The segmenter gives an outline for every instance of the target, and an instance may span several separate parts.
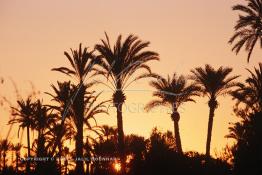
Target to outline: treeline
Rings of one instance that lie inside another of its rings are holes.
[[[191,75],[186,76],[174,74],[166,78],[159,75],[151,70],[147,62],[160,60],[156,52],[145,50],[150,43],[139,40],[136,36],[130,35],[123,41],[121,34],[112,48],[110,44],[109,39],[106,33],[106,40],[101,40],[101,44],[97,44],[92,52],[80,45],[78,49],[64,53],[71,66],[51,69],[67,75],[70,79],[63,82],[59,82],[51,85],[52,91],[47,93],[52,99],[52,104],[43,104],[42,100],[32,96],[26,98],[17,99],[17,106],[11,106],[11,115],[15,117],[9,121],[9,125],[18,124],[18,134],[25,129],[28,143],[24,146],[19,143],[13,146],[8,139],[1,140],[1,169],[4,174],[10,173],[45,174],[50,170],[50,174],[141,174],[172,174],[176,173],[197,174],[228,174],[232,172],[245,172],[241,168],[246,159],[242,154],[253,155],[258,155],[257,159],[250,158],[249,162],[259,162],[250,165],[251,169],[245,166],[248,171],[255,170],[260,171],[261,157],[256,151],[260,151],[261,142],[257,141],[260,135],[259,117],[261,110],[262,64],[253,70],[248,70],[250,74],[245,83],[241,83],[236,80],[240,76],[232,75],[232,68],[224,67],[214,68],[210,65],[195,68],[191,70]],[[151,79],[150,84],[154,89],[152,101],[145,106],[146,111],[158,106],[168,106],[172,112],[170,116],[174,124],[174,133],[161,133],[156,130],[153,131],[149,139],[133,135],[129,136],[124,135],[122,115],[122,106],[126,99],[125,90],[129,85],[141,79]],[[180,137],[179,124],[180,115],[177,109],[186,102],[196,102],[196,97],[208,96],[209,116],[206,146],[206,155],[201,155],[194,152],[183,153],[182,141]],[[231,125],[228,137],[236,139],[236,144],[228,150],[230,154],[225,155],[218,159],[210,158],[210,148],[212,135],[213,119],[219,104],[216,98],[230,94],[236,102],[234,110],[237,116],[241,117],[242,121]],[[100,126],[96,121],[96,115],[108,115],[107,105],[111,103],[116,109],[117,127]],[[93,90],[99,83],[113,90],[112,98],[104,101],[100,99],[101,94]],[[36,157],[40,158],[49,157],[58,161],[21,161],[20,149],[26,147],[27,153],[25,157]],[[15,153],[9,166],[6,163],[6,156],[8,152]],[[91,157],[111,157],[110,161],[96,161]],[[37,132],[37,138],[32,141],[30,136],[32,132]],[[72,141],[75,145],[71,151],[66,145]],[[61,158],[68,155],[72,161]],[[251,141],[255,141],[253,147],[249,148]],[[251,130],[248,135],[246,129]],[[233,160],[230,165],[229,158]]]

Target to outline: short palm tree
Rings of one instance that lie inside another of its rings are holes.
[[[15,166],[16,173],[18,173],[19,165],[20,153],[23,146],[21,143],[18,143],[12,146],[14,147],[11,149],[15,152],[16,158],[15,162],[16,164],[16,168]]]
[[[155,89],[153,96],[157,98],[151,101],[151,102],[147,104],[145,108],[147,111],[153,108],[160,106],[166,106],[170,107],[172,111],[171,118],[173,120],[174,124],[174,132],[176,144],[176,148],[177,152],[182,153],[182,146],[180,136],[179,128],[179,124],[180,116],[178,112],[178,108],[183,104],[187,102],[195,102],[193,98],[195,96],[199,96],[199,88],[193,84],[188,84],[188,83],[183,75],[179,76],[179,77],[174,73],[172,77],[168,76],[167,79],[160,76],[159,76],[157,80],[150,81],[150,85],[155,88]]]
[[[221,67],[216,70],[211,66],[206,64],[204,68],[199,67],[192,70],[191,71],[193,75],[191,77],[200,88],[200,90],[205,97],[206,95],[209,99],[208,105],[210,109],[209,113],[208,130],[207,134],[206,151],[206,156],[210,158],[210,149],[212,133],[213,124],[213,120],[215,112],[215,110],[218,106],[218,103],[217,98],[220,96],[227,95],[231,93],[232,88],[236,86],[237,83],[233,81],[240,76],[229,76],[232,71],[232,68],[225,67]]]
[[[121,161],[123,166],[125,166],[124,145],[124,134],[123,127],[122,110],[122,106],[126,99],[124,91],[131,83],[140,79],[152,76],[150,67],[146,64],[150,61],[159,60],[158,54],[156,52],[148,51],[143,50],[148,47],[150,43],[141,41],[135,35],[129,35],[122,43],[122,37],[123,36],[119,35],[113,49],[110,44],[108,35],[105,32],[106,40],[101,40],[102,44],[98,44],[94,47],[100,54],[98,57],[101,62],[100,64],[100,68],[96,73],[103,76],[107,79],[111,86],[108,86],[114,91],[112,99],[117,111],[118,142],[118,149],[120,156]],[[135,77],[134,77],[140,70],[144,70],[147,72]],[[132,76],[135,79],[131,80]],[[126,168],[122,168],[123,171]]]
[[[1,149],[3,153],[3,168],[5,171],[6,167],[6,160],[7,152],[11,150],[12,146],[12,143],[10,142],[6,139],[3,140],[2,139],[0,145],[1,143]]]
[[[34,129],[38,132],[37,147],[37,156],[41,157],[46,156],[47,152],[46,148],[45,147],[45,137],[46,131],[49,126],[52,122],[55,122],[55,115],[50,114],[47,106],[44,106],[40,100],[37,100],[34,105],[35,106],[33,115],[34,125]]]
[[[22,99],[17,101],[18,107],[12,107],[12,115],[16,117],[15,118],[10,120],[9,123],[10,124],[18,123],[19,124],[18,137],[19,135],[20,128],[24,129],[25,127],[27,131],[27,156],[30,157],[30,127],[31,129],[34,125],[33,115],[34,109],[34,104],[31,99],[31,97],[29,97],[25,100]],[[30,171],[30,161],[27,161],[26,168],[26,172],[29,173]]]
[[[247,69],[251,75],[246,79],[245,84],[239,83],[236,90],[232,92],[233,99],[237,100],[236,107],[237,108],[236,110],[240,112],[243,111],[237,107],[240,107],[242,103],[245,107],[244,111],[249,112],[258,112],[262,110],[262,63],[259,63],[259,67],[258,68],[254,68],[254,72],[250,71],[252,70]]]
[[[67,75],[71,77],[73,77],[77,79],[77,91],[76,89],[74,96],[68,101],[74,101],[75,106],[77,110],[74,110],[74,116],[76,120],[76,123],[77,133],[75,145],[76,149],[76,157],[80,157],[79,158],[83,157],[83,128],[84,122],[85,100],[86,89],[94,84],[91,82],[87,83],[83,82],[87,79],[88,74],[92,71],[92,69],[95,64],[95,58],[92,51],[91,52],[87,51],[87,48],[82,49],[81,43],[78,50],[72,50],[71,48],[71,57],[68,52],[64,52],[65,55],[70,63],[71,68],[63,67],[56,68],[52,69],[54,71],[58,71]],[[76,174],[83,175],[84,173],[84,169],[83,162],[81,161],[77,161],[76,166]],[[71,102],[67,104],[71,105]]]
[[[238,20],[236,25],[235,26],[235,34],[230,38],[229,43],[231,44],[238,39],[238,40],[235,44],[231,50],[235,51],[237,55],[241,48],[245,45],[245,49],[248,53],[247,60],[249,62],[252,52],[257,42],[261,42],[262,44],[262,17],[261,19],[262,13],[262,0],[245,0],[249,3],[246,5],[238,4],[234,6],[233,5],[233,10],[235,10],[239,11],[244,14],[239,15],[239,20]],[[262,48],[262,45],[259,46]]]
[[[72,123],[62,121],[60,125],[54,125],[50,129],[49,135],[55,135],[59,134],[60,136],[58,140],[57,145],[62,147],[63,139],[67,140],[74,137],[77,143],[78,135],[78,131],[79,119],[75,114],[79,107],[79,103],[75,100],[70,102],[71,104],[68,108],[68,104],[72,97],[78,89],[78,86],[73,85],[69,82],[62,83],[58,82],[58,87],[52,85],[53,90],[55,94],[50,94],[53,99],[58,105],[49,106],[54,109],[58,112],[57,115],[60,116],[60,120],[63,120],[61,116],[65,115],[66,119],[71,119]],[[89,132],[92,131],[92,125],[90,121],[92,119],[96,125],[95,116],[99,114],[107,114],[105,103],[108,101],[97,102],[99,97],[101,93],[97,94],[95,92],[91,92],[87,93],[85,90],[84,99],[84,104],[83,119],[81,120],[83,123],[83,128],[89,129]],[[59,150],[59,154],[61,154],[61,150]],[[60,128],[61,125],[65,128]],[[64,129],[67,128],[67,130]],[[76,152],[77,154],[77,149]]]

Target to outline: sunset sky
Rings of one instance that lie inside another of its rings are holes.
[[[5,79],[4,84],[0,84],[0,95],[7,97],[14,105],[16,98],[11,79],[17,84],[19,91],[24,97],[31,92],[30,82],[42,93],[38,96],[43,98],[45,103],[49,103],[50,99],[44,92],[51,91],[50,84],[55,84],[57,80],[68,80],[69,78],[59,73],[50,71],[53,67],[70,66],[63,53],[71,48],[77,48],[80,42],[92,50],[93,46],[103,38],[105,30],[113,43],[120,33],[125,37],[129,34],[135,34],[145,41],[151,41],[149,49],[158,52],[160,56],[160,62],[151,62],[152,70],[164,76],[175,73],[188,75],[191,69],[208,63],[215,67],[224,66],[233,67],[235,75],[241,75],[240,80],[244,80],[248,75],[245,68],[253,69],[261,59],[258,48],[254,53],[248,65],[246,59],[247,53],[243,51],[237,56],[231,50],[231,46],[227,43],[233,32],[233,27],[239,15],[231,10],[233,3],[246,1],[224,0],[168,0],[164,1],[158,0],[134,0],[130,1],[110,0],[76,0],[47,0],[43,1],[29,0],[0,0],[0,76]],[[130,87],[126,93],[127,99],[124,109],[124,130],[126,134],[134,133],[148,137],[153,127],[157,126],[163,131],[169,130],[173,131],[173,123],[166,109],[157,110],[147,113],[142,110],[143,106],[152,99],[152,89],[148,85],[148,81],[140,81]],[[208,112],[207,98],[196,98],[197,103],[186,104],[179,109],[181,117],[180,126],[182,145],[185,151],[194,150],[204,152],[206,143]],[[232,107],[234,103],[230,97],[220,97],[219,102],[219,107],[215,114],[212,142],[212,153],[216,148],[219,152],[229,140],[223,138],[228,132],[228,123],[236,120],[233,114]],[[10,117],[8,108],[4,105],[0,110],[0,138],[5,138],[9,127],[6,125]],[[99,124],[116,125],[116,116],[114,108],[110,108],[110,116],[99,116]],[[99,86],[96,91],[104,91],[102,100],[108,99],[113,93],[107,89]],[[10,135],[11,139],[17,140],[17,129],[15,126]]]

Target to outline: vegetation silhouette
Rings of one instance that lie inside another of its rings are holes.
[[[233,69],[232,68],[224,67],[219,67],[216,71],[213,67],[209,65],[205,65],[205,67],[203,68],[199,67],[192,70],[191,71],[193,75],[190,78],[195,81],[196,85],[199,87],[201,92],[202,92],[203,96],[207,96],[209,98],[208,105],[210,109],[209,113],[208,126],[207,138],[206,145],[206,156],[209,157],[210,155],[210,150],[212,134],[213,123],[213,119],[215,114],[215,110],[218,106],[218,103],[217,98],[220,96],[229,95],[231,92],[233,87],[235,87],[237,83],[233,81],[240,76],[229,76]]]
[[[180,115],[178,111],[178,108],[183,104],[187,102],[195,102],[192,97],[201,95],[200,94],[200,88],[196,86],[193,84],[188,84],[185,77],[181,75],[179,77],[174,73],[172,77],[168,76],[167,79],[164,78],[158,75],[157,80],[150,81],[150,85],[156,89],[153,93],[153,96],[158,98],[154,100],[147,104],[145,108],[147,111],[153,108],[160,106],[166,106],[170,107],[172,111],[171,116],[172,121],[173,119],[174,125],[175,143],[176,149],[178,153],[182,153],[182,146],[180,137],[179,126]]]
[[[94,50],[89,51],[80,44],[78,49],[64,53],[71,66],[51,69],[69,76],[71,80],[59,81],[51,85],[51,91],[44,93],[51,97],[51,101],[46,103],[34,93],[24,98],[19,95],[15,105],[10,105],[10,114],[14,117],[7,122],[10,127],[14,124],[18,124],[18,135],[20,142],[14,143],[8,136],[4,139],[0,138],[0,174],[9,175],[42,175],[46,174],[59,175],[144,175],[175,174],[198,175],[236,175],[249,174],[260,175],[262,171],[262,140],[262,62],[252,70],[248,69],[249,76],[243,83],[235,80],[240,76],[233,76],[233,68],[224,67],[214,68],[210,65],[194,68],[188,76],[174,74],[165,78],[153,72],[147,62],[159,60],[159,56],[156,52],[144,50],[149,46],[149,42],[144,42],[134,35],[129,35],[123,42],[120,34],[112,49],[110,45],[109,38],[106,33],[106,40],[101,40],[102,44],[96,44]],[[153,98],[144,109],[149,110],[158,106],[169,106],[172,112],[171,117],[174,123],[174,133],[167,131],[160,131],[155,127],[148,138],[133,134],[124,135],[123,125],[122,106],[126,99],[124,92],[134,82],[146,78],[152,78],[149,84],[153,87]],[[206,155],[193,151],[183,152],[179,128],[180,115],[178,111],[182,104],[189,102],[197,102],[195,98],[202,95],[208,97],[209,115],[206,149]],[[219,157],[214,157],[210,154],[213,120],[218,104],[218,96],[230,95],[235,102],[233,109],[239,120],[230,124],[229,133],[226,137],[235,140],[234,144],[226,147]],[[108,107],[111,101],[116,109],[117,120],[116,127],[99,124],[96,119],[97,115],[109,116]],[[99,83],[111,88],[113,92],[112,98],[108,100],[102,100],[101,93],[94,90]],[[21,141],[23,136],[20,132],[26,129],[26,148],[22,145]],[[252,1],[252,3],[257,4],[262,1]],[[46,159],[39,161],[34,158]],[[103,77],[105,81],[97,79]],[[37,133],[36,139],[33,133]]]
[[[240,4],[234,5],[232,9],[236,11],[243,13],[239,15],[239,18],[234,28],[235,30],[235,34],[230,38],[229,43],[232,44],[236,41],[231,51],[235,51],[237,55],[243,46],[248,53],[247,60],[248,63],[257,42],[261,42],[262,30],[262,0],[246,0],[248,4],[244,5]],[[262,48],[262,46],[260,43],[260,48]]]
[[[85,119],[85,111],[87,107],[85,101],[90,98],[92,97],[86,97],[87,93],[88,95],[87,89],[93,85],[94,85],[94,82],[87,82],[86,84],[85,80],[92,70],[96,62],[95,55],[94,57],[93,51],[89,52],[85,47],[82,51],[82,47],[80,43],[78,50],[71,50],[72,58],[68,52],[64,52],[65,55],[70,63],[71,68],[63,67],[55,68],[51,70],[56,71],[58,71],[69,76],[73,76],[77,79],[78,83],[74,88],[75,96],[76,100],[74,100],[72,104],[73,114],[73,120],[76,127],[75,145],[76,151],[76,157],[81,158],[83,157],[83,127]],[[83,161],[77,161],[76,166],[76,174],[80,175],[84,174],[84,170]],[[68,99],[68,103],[70,100],[72,99]]]
[[[102,44],[96,44],[95,48],[99,53],[98,57],[100,62],[100,68],[97,70],[95,75],[101,75],[106,78],[107,82],[109,83],[108,87],[114,91],[112,98],[113,103],[116,108],[117,114],[118,143],[118,149],[121,160],[122,168],[121,170],[123,175],[125,172],[125,165],[126,157],[125,159],[124,140],[123,121],[122,110],[122,106],[126,99],[124,91],[130,84],[141,79],[148,78],[153,76],[151,69],[147,64],[150,61],[159,60],[157,53],[152,51],[147,51],[143,50],[148,47],[150,43],[141,41],[137,36],[129,35],[122,43],[122,37],[123,36],[119,35],[115,44],[112,48],[108,36],[105,32],[106,40],[101,40]],[[145,73],[138,74],[140,70],[145,71]],[[100,82],[104,84],[106,83]]]

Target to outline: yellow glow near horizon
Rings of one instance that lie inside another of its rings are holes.
[[[117,162],[113,164],[114,169],[116,172],[120,172],[121,168],[121,164],[118,162]]]

